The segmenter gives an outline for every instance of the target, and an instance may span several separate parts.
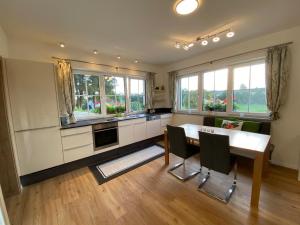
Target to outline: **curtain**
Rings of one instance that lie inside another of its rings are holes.
[[[170,103],[172,107],[174,113],[175,110],[176,112],[177,98],[177,93],[176,76],[178,75],[178,71],[171,71],[173,72],[169,72],[169,89]]]
[[[286,95],[286,88],[289,75],[288,60],[288,46],[282,46],[269,49],[267,53],[266,81],[267,95],[267,106],[271,113],[270,115],[272,120],[278,120],[280,117],[279,112],[280,106],[284,104],[285,99]]]
[[[62,117],[67,116],[68,118],[68,123],[76,123],[76,120],[74,114],[75,103],[74,86],[72,74],[71,64],[68,62],[64,60],[58,60],[56,66],[57,73],[58,93],[60,113],[61,118]]]
[[[147,109],[153,109],[154,105],[153,107],[153,99],[154,83],[155,73],[152,73],[150,72],[146,74],[146,99]]]

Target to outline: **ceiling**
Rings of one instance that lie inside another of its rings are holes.
[[[114,56],[118,55],[130,59],[138,59],[144,63],[159,64],[165,64],[180,60],[210,50],[222,47],[257,36],[295,26],[300,25],[300,0],[203,0],[200,8],[192,14],[187,16],[176,15],[173,10],[174,0],[62,0],[0,0],[0,23],[7,35],[52,44],[56,48],[59,41],[65,42],[68,48],[74,48],[89,51],[97,48],[100,53]],[[191,41],[198,36],[204,35],[219,29],[225,26],[231,26],[236,33],[234,38],[221,41],[216,44],[211,44],[207,47],[197,46],[188,51],[173,48],[176,40]]]

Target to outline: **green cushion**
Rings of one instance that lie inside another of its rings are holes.
[[[242,131],[246,131],[251,132],[258,133],[260,128],[260,124],[259,122],[249,121],[244,121],[242,129]]]
[[[223,120],[228,120],[235,121],[239,120],[237,118],[229,117],[221,118],[223,117],[217,117],[215,118],[215,122],[214,126],[217,127],[221,127],[223,122]]]

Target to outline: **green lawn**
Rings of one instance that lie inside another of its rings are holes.
[[[263,113],[267,112],[267,106],[263,104],[251,104],[249,108],[249,112],[259,113]],[[246,104],[236,104],[237,108],[235,111],[238,112],[248,112],[248,105]]]

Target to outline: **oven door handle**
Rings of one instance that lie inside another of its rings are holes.
[[[99,132],[111,130],[116,129],[118,129],[118,127],[112,127],[114,128],[110,128],[104,129],[94,130],[94,133],[98,133]]]

